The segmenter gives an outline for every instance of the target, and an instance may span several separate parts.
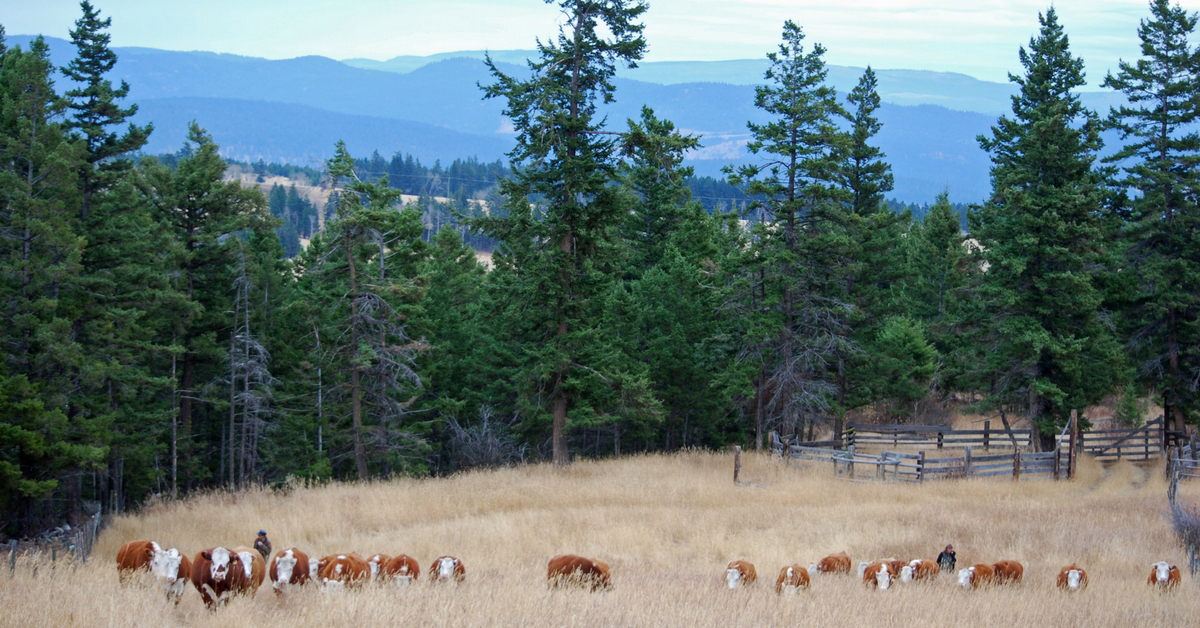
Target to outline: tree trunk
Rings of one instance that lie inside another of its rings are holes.
[[[369,478],[362,432],[361,369],[356,365],[351,369],[352,421],[354,455],[359,480],[365,481]],[[351,361],[356,364],[357,349],[359,343],[358,332],[359,326],[357,282],[356,268],[352,250],[350,233],[346,233],[344,238],[350,278],[351,318]]]

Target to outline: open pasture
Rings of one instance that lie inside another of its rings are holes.
[[[917,626],[1193,626],[1200,615],[1197,585],[1186,573],[1185,552],[1171,531],[1162,468],[1144,469],[1122,463],[1107,469],[1084,459],[1074,481],[961,480],[919,484],[855,482],[833,477],[826,464],[800,470],[767,456],[742,455],[741,486],[732,483],[733,454],[690,453],[578,462],[564,472],[540,465],[441,478],[206,495],[116,519],[102,534],[88,564],[77,568],[19,559],[15,577],[0,572],[0,626],[329,626],[334,625],[525,626]],[[295,545],[315,557],[336,552],[411,554],[422,562],[421,580],[407,590],[379,587],[327,595],[311,586],[282,601],[264,584],[255,599],[236,599],[216,614],[206,611],[193,587],[177,608],[146,587],[119,586],[113,557],[124,541],[149,538],[192,555],[207,546],[248,544],[260,527],[268,529],[276,551]],[[1022,585],[964,592],[949,573],[932,583],[898,584],[886,592],[867,591],[856,577],[815,577],[811,589],[789,598],[775,595],[774,580],[782,565],[810,563],[843,549],[853,560],[933,558],[947,542],[956,545],[959,566],[1014,558],[1026,567]],[[605,560],[611,567],[613,589],[602,593],[548,590],[545,581],[547,559],[565,552]],[[428,565],[443,553],[458,556],[467,568],[463,585],[435,586],[428,581]],[[1145,585],[1151,562],[1169,560],[1185,571],[1181,588],[1162,596]],[[725,589],[724,566],[738,557],[755,563],[760,581],[742,590]],[[1074,561],[1088,570],[1090,584],[1082,594],[1064,594],[1053,587],[1059,568]],[[1198,504],[1200,483],[1181,484],[1180,498]]]

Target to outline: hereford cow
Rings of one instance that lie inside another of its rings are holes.
[[[794,594],[799,590],[808,588],[810,584],[810,577],[808,571],[798,565],[795,564],[782,568],[777,579],[776,586],[776,592],[779,594],[785,593]]]
[[[997,584],[1016,584],[1020,583],[1023,575],[1023,566],[1018,562],[1014,560],[1002,560],[993,564],[994,572],[994,582]]]
[[[119,580],[123,584],[138,571],[151,572],[152,563],[158,557],[160,561],[164,552],[157,542],[145,540],[129,541],[120,547],[116,558]]]
[[[372,582],[385,579],[384,567],[391,558],[391,556],[384,554],[378,553],[368,558],[367,562],[370,574],[368,579]]]
[[[750,562],[743,560],[734,560],[728,564],[725,574],[725,578],[728,588],[733,589],[754,583],[757,577],[755,567]]]
[[[970,567],[962,569],[958,572],[958,579],[959,583],[963,588],[970,589],[985,587],[991,585],[995,578],[995,571],[993,566],[989,564],[975,564]]]
[[[261,554],[256,550],[243,546],[238,546],[232,550],[242,565],[246,579],[238,593],[247,594],[252,598],[256,595],[257,590],[266,579],[266,564]]]
[[[611,588],[610,574],[608,565],[602,561],[595,560],[573,555],[560,555],[552,558],[548,563],[547,578],[549,588],[556,588],[566,586],[575,586],[590,587],[592,591]]]
[[[931,580],[940,574],[940,566],[934,561],[926,559],[914,559],[901,568],[899,577],[901,582]]]
[[[893,580],[894,581],[899,578],[902,569],[909,564],[907,561],[896,559],[887,559],[882,562],[887,562],[890,568]]]
[[[244,590],[246,577],[244,568],[236,554],[227,548],[217,547],[199,552],[192,563],[192,574],[191,581],[202,597],[205,604],[210,610],[214,610],[219,606],[225,605],[234,593]]]
[[[412,557],[405,554],[402,554],[391,558],[384,564],[384,578],[393,581],[397,587],[403,588],[414,582],[419,578],[420,570],[418,562]]]
[[[164,590],[168,599],[178,604],[191,578],[191,561],[175,547],[170,549],[159,552],[151,562],[150,571]]]
[[[870,564],[864,569],[862,577],[864,585],[870,588],[876,588],[880,590],[888,590],[895,575],[890,561],[877,561]]]
[[[1177,567],[1161,560],[1151,565],[1152,569],[1148,580],[1148,584],[1158,587],[1165,591],[1171,590],[1180,584],[1180,573]]]
[[[465,570],[461,561],[455,557],[446,555],[448,556],[442,556],[435,560],[429,569],[431,582],[446,581],[451,581],[459,584],[465,580]]]
[[[289,592],[292,588],[301,586],[310,579],[310,565],[307,555],[295,547],[278,552],[272,559],[267,570],[268,575],[272,582],[272,587],[278,596]]]
[[[851,571],[851,561],[849,556],[843,551],[822,558],[815,566],[810,566],[809,571],[810,575],[814,575],[814,572],[824,574],[836,574],[840,573],[849,574]]]
[[[1088,579],[1086,571],[1074,564],[1072,564],[1061,569],[1057,577],[1056,586],[1067,591],[1080,591],[1086,588],[1088,583]]]
[[[369,581],[370,570],[366,560],[356,553],[352,553],[329,555],[320,560],[318,579],[324,591],[338,590],[350,587],[360,587]]]

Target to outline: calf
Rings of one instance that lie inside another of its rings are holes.
[[[899,577],[901,582],[928,580],[934,579],[940,572],[940,568],[936,562],[928,559],[914,559],[901,568]]]
[[[429,569],[430,577],[431,582],[446,581],[452,581],[458,583],[465,581],[465,570],[461,561],[455,557],[451,556],[442,556],[436,559]]]
[[[728,588],[735,589],[745,585],[753,584],[756,580],[756,571],[753,565],[747,561],[743,560],[734,560],[727,565],[725,578]]]
[[[370,572],[369,580],[373,582],[377,580],[381,580],[385,577],[384,567],[391,557],[384,554],[374,554],[367,561]]]
[[[163,588],[168,599],[178,604],[191,578],[191,560],[174,548],[157,553],[149,566],[151,572]]]
[[[814,572],[835,574],[840,573],[849,574],[851,571],[851,561],[849,556],[843,551],[822,558],[815,566],[810,566],[809,571],[811,576]]]
[[[863,583],[869,588],[876,588],[880,590],[888,590],[895,575],[890,561],[877,561],[868,565],[863,571]]]
[[[307,555],[295,547],[279,552],[273,557],[268,567],[267,572],[272,582],[272,587],[278,595],[283,595],[295,587],[302,586],[310,579],[310,564]]]
[[[1019,584],[1023,575],[1023,567],[1019,562],[1012,560],[1002,560],[993,564],[994,572],[994,580],[996,584]]]
[[[397,587],[403,588],[414,582],[419,578],[420,572],[420,568],[418,562],[412,557],[402,553],[401,555],[390,558],[384,566],[384,577],[393,581]]]
[[[776,586],[776,593],[781,594],[786,592],[789,594],[794,594],[799,590],[808,588],[810,584],[810,577],[808,571],[798,565],[794,564],[789,566],[782,568],[777,579]]]
[[[160,560],[164,550],[155,542],[146,540],[128,541],[122,545],[117,554],[116,559],[119,581],[123,584],[138,571],[151,572],[151,566],[156,557]]]
[[[1170,591],[1179,585],[1181,580],[1179,570],[1176,566],[1163,561],[1152,564],[1152,569],[1148,580],[1148,584],[1160,588],[1164,591]]]
[[[238,593],[243,594],[248,594],[251,598],[255,597],[257,590],[265,580],[266,574],[266,564],[261,554],[256,550],[244,546],[234,547],[233,551],[242,566],[246,579]]]
[[[1086,588],[1088,583],[1088,578],[1085,570],[1074,564],[1061,568],[1057,577],[1056,584],[1058,588],[1068,591],[1080,591]]]
[[[993,583],[995,576],[995,571],[993,566],[989,564],[975,564],[970,567],[962,569],[958,572],[958,579],[960,586],[966,589],[974,589],[988,586]]]
[[[244,589],[246,577],[244,568],[240,561],[232,551],[222,546],[201,551],[192,562],[192,574],[191,581],[200,594],[207,608],[214,610],[219,606],[225,605],[233,594]]]
[[[556,588],[566,586],[575,586],[590,587],[592,591],[611,588],[611,581],[608,565],[602,561],[590,559],[575,555],[560,555],[552,558],[548,563],[547,576],[548,588]]]
[[[370,572],[367,563],[360,555],[353,553],[330,555],[321,559],[318,577],[323,591],[329,591],[354,587],[360,587],[368,581]]]

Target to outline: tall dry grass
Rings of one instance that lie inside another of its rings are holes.
[[[327,626],[334,625],[571,626],[624,625],[685,626],[867,625],[872,626],[1195,626],[1200,603],[1189,577],[1175,595],[1156,594],[1145,585],[1151,562],[1164,559],[1183,565],[1185,553],[1171,531],[1162,473],[1122,464],[1106,470],[1085,461],[1072,482],[983,480],[945,481],[913,485],[835,479],[825,464],[801,470],[767,457],[743,456],[742,486],[733,485],[731,455],[691,453],[578,463],[564,471],[535,466],[430,479],[209,495],[117,519],[100,537],[91,561],[77,568],[21,560],[15,578],[0,571],[0,624],[16,626]],[[462,586],[432,586],[425,578],[404,592],[383,588],[329,595],[310,588],[280,602],[265,585],[256,599],[239,599],[217,613],[206,612],[193,588],[176,608],[148,588],[118,586],[113,557],[123,541],[146,538],[193,553],[205,547],[248,543],[260,527],[268,529],[277,550],[294,545],[315,556],[341,551],[414,555],[425,570],[439,554],[455,554],[466,564],[467,580]],[[772,586],[779,567],[795,562],[807,564],[841,549],[854,559],[933,557],[947,542],[955,544],[961,563],[1015,559],[1026,565],[1023,585],[967,593],[948,575],[929,585],[900,585],[887,592],[868,591],[853,577],[824,577],[796,597],[777,597]],[[602,559],[611,564],[614,588],[606,593],[546,590],[545,565],[552,555],[570,552]],[[760,572],[760,583],[739,592],[724,589],[723,566],[736,557],[752,561]],[[1080,595],[1065,595],[1052,587],[1058,568],[1074,561],[1088,569],[1091,587]],[[1184,499],[1200,495],[1200,483],[1181,487]]]

